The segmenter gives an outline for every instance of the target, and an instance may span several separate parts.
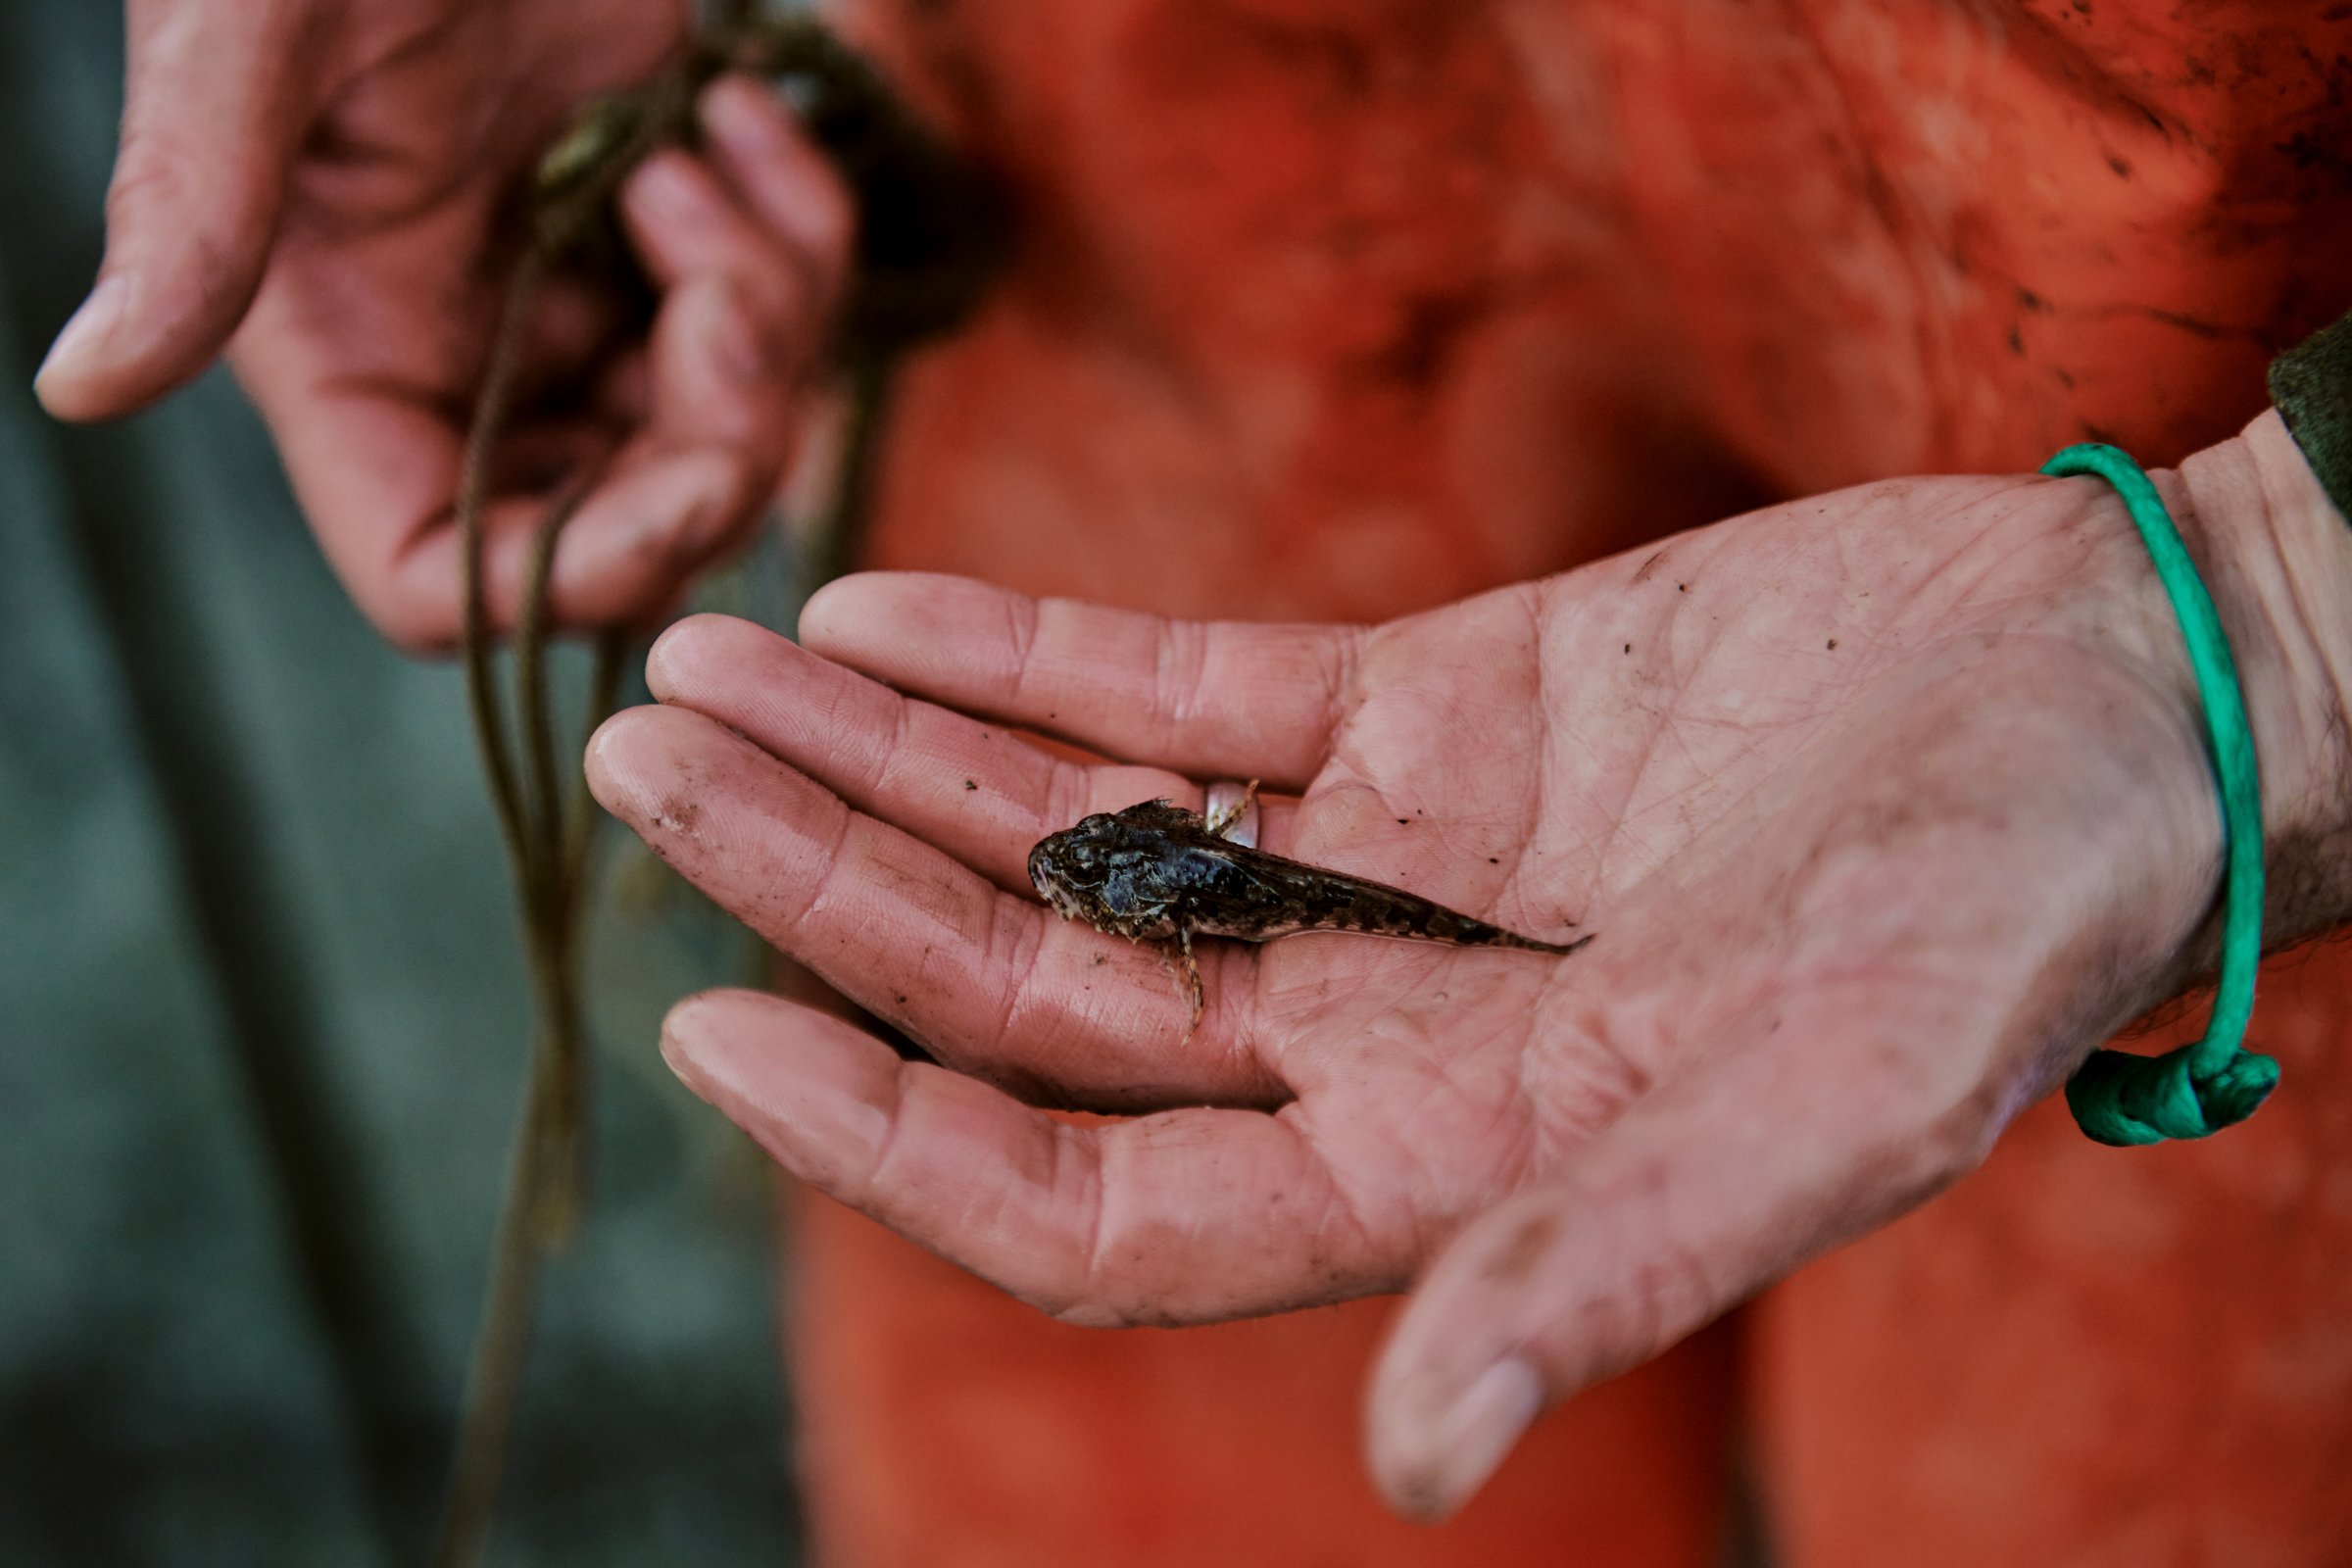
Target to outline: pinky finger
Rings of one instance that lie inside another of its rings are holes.
[[[758,993],[720,991],[683,1002],[664,1023],[662,1052],[684,1081],[749,1132],[786,1169],[831,1196],[1065,1321],[1098,1326],[1200,1322],[1310,1304],[1394,1284],[1389,1253],[1351,1223],[1321,1158],[1288,1117],[1226,1109],[1184,1109],[1129,1120],[1083,1124],[1049,1116],[971,1077],[907,1060],[839,1018]]]

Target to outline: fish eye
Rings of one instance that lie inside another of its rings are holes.
[[[1069,882],[1100,874],[1102,852],[1100,846],[1076,836],[1075,829],[1054,836],[1039,844],[1032,852],[1029,862],[1032,878],[1048,877]]]

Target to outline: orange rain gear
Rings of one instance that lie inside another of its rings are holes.
[[[2266,360],[2352,303],[2352,6],[2127,0],[865,0],[852,18],[915,98],[1019,184],[1024,239],[1013,276],[982,320],[914,370],[896,416],[870,559],[1183,614],[1380,618],[1589,560],[1754,502],[1912,471],[2027,470],[2069,441],[2109,439],[2157,466],[2231,432],[2262,408]],[[2352,964],[2330,949],[2274,964],[2254,1038],[2285,1060],[2286,1089],[2252,1122],[2205,1143],[2131,1152],[2091,1147],[2048,1104],[2028,1116],[1983,1172],[1904,1222],[1808,1270],[1735,1323],[1547,1417],[1487,1494],[1445,1530],[1412,1530],[1381,1513],[1356,1463],[1358,1390],[1387,1303],[1197,1331],[1102,1333],[1060,1327],[836,1208],[801,1202],[792,1342],[814,1525],[829,1568],[1587,1563],[1699,1568],[1716,1549],[1734,1430],[1754,1432],[1766,1507],[1790,1565],[2192,1564],[2307,1568],[2352,1557]]]

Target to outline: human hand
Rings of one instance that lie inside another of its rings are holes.
[[[685,7],[640,0],[394,0],[357,8],[315,0],[265,6],[230,0],[130,0],[127,107],[108,207],[108,249],[96,289],[53,348],[37,386],[52,414],[76,420],[125,414],[198,372],[228,344],[239,376],[271,427],[300,502],[355,601],[394,642],[421,650],[454,644],[462,621],[461,564],[453,511],[466,424],[512,261],[512,200],[581,101],[645,78],[685,34]],[[600,477],[567,527],[550,586],[553,619],[573,627],[626,623],[666,610],[695,571],[735,544],[762,511],[793,446],[795,401],[842,279],[852,214],[834,173],[769,96],[745,79],[724,79],[704,94],[707,156],[665,151],[646,161],[624,189],[623,219],[662,298],[648,332],[584,284],[550,285],[532,321],[516,417],[498,456],[486,534],[486,596],[493,620],[512,622],[536,526],[554,493],[595,464]]]
[[[674,1010],[663,1043],[676,1068],[800,1177],[1069,1321],[1179,1324],[1417,1285],[1369,1395],[1370,1462],[1393,1502],[1429,1517],[1459,1504],[1542,1406],[1651,1355],[1802,1261],[1915,1204],[1976,1164],[2005,1123],[2123,1022],[2180,988],[2208,956],[2221,836],[2194,689],[2171,611],[2120,504],[2097,482],[2017,477],[1891,481],[1753,514],[1630,556],[1377,628],[1182,624],[921,575],[850,578],[809,604],[800,648],[737,621],[689,620],[656,647],[649,673],[663,706],[617,715],[590,747],[598,797],[719,903],[948,1065],[910,1064],[847,1023],[766,996],[716,992]],[[1310,935],[1262,946],[1201,944],[1209,1008],[1196,1034],[1159,956],[1054,918],[1028,896],[1023,856],[1043,833],[1156,794],[1199,807],[1198,777],[1266,778],[1265,848],[1390,881],[1526,933],[1594,932],[1573,958]],[[2264,767],[2270,842],[2306,852],[2270,912],[2282,938],[2346,914],[2342,633],[2313,631],[2303,606],[2352,603],[2352,548],[2273,416],[2161,480],[2236,642]],[[966,712],[1063,736],[1120,763],[1061,760]],[[1150,1114],[1073,1123],[1036,1105]]]

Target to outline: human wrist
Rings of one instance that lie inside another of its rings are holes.
[[[2261,770],[2269,891],[2266,901],[2266,942],[2273,947],[2352,919],[2352,528],[2335,509],[2276,412],[2266,412],[2236,436],[2189,457],[2166,488],[2232,645]]]

